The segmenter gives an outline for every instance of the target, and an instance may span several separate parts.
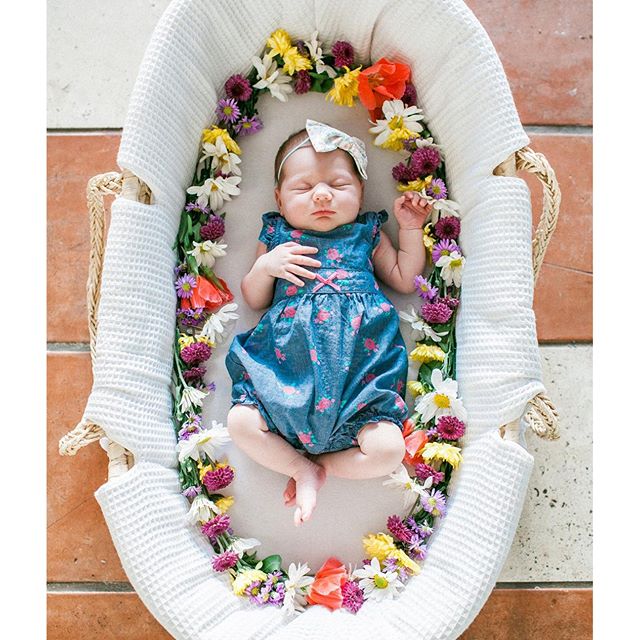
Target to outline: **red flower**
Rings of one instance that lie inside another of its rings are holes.
[[[358,77],[359,89],[358,87],[360,101],[369,111],[372,120],[383,117],[381,107],[385,100],[401,99],[405,93],[406,85],[410,78],[410,67],[404,64],[392,62],[383,57],[373,65],[361,71]]]
[[[233,296],[224,280],[220,278],[216,278],[218,284],[213,283],[201,276],[197,276],[196,285],[190,298],[185,298],[181,299],[181,308],[183,309],[203,307],[208,310],[215,312],[225,304],[233,300]]]
[[[423,461],[421,456],[418,452],[422,449],[425,443],[429,441],[428,436],[424,430],[416,430],[412,421],[409,419],[403,423],[403,434],[405,442],[405,448],[406,450],[403,462],[414,466],[418,463]],[[407,425],[407,422],[411,422],[410,426]]]
[[[343,598],[342,591],[342,585],[346,582],[348,577],[344,565],[334,557],[330,557],[323,565],[316,574],[314,581],[311,585],[307,598],[308,603],[312,605],[316,604],[320,604],[334,610],[342,607]]]

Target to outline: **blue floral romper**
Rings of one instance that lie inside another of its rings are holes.
[[[270,430],[281,435],[296,449],[316,454],[346,449],[357,445],[357,433],[367,423],[387,419],[400,427],[409,414],[403,398],[408,366],[406,347],[400,332],[398,314],[375,280],[371,255],[380,238],[380,226],[389,218],[386,211],[361,213],[354,223],[342,225],[328,232],[293,229],[278,212],[265,212],[259,239],[270,249],[290,241],[319,248],[318,253],[309,255],[323,263],[319,268],[310,267],[316,274],[316,280],[302,278],[306,285],[299,287],[284,279],[276,279],[272,306],[265,312],[255,328],[235,336],[225,362],[232,381],[232,404],[256,405]]]

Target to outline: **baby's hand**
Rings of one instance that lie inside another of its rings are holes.
[[[302,265],[317,267],[321,267],[321,262],[305,255],[318,252],[318,248],[309,246],[300,245],[295,242],[291,241],[280,245],[269,252],[264,254],[258,258],[258,262],[268,275],[288,280],[297,286],[304,286],[304,282],[295,275],[298,275],[310,279],[315,279],[316,274],[304,268]]]
[[[430,214],[433,208],[426,199],[422,197],[416,192],[405,192],[394,201],[393,211],[399,225],[399,229],[415,229],[423,227],[426,219]]]

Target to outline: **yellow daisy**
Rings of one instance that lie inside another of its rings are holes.
[[[243,154],[239,146],[230,136],[228,132],[224,129],[215,126],[211,129],[207,129],[203,130],[202,142],[214,144],[217,138],[221,137],[228,151],[239,155]]]
[[[363,546],[367,555],[372,558],[378,558],[378,560],[382,562],[392,551],[397,550],[390,535],[379,533],[376,535],[370,534],[363,539]]]
[[[347,72],[343,75],[335,78],[333,88],[326,94],[326,99],[332,101],[338,105],[352,107],[354,106],[354,99],[358,94],[358,77],[360,73],[361,66],[351,71],[345,65]]]
[[[234,594],[239,595],[243,595],[246,588],[254,581],[258,580],[263,582],[267,580],[267,575],[263,571],[255,569],[247,569],[242,571],[241,571],[233,581],[232,586]]]
[[[293,75],[296,71],[311,69],[312,67],[311,61],[306,57],[300,54],[297,47],[291,47],[284,53],[283,58],[284,62],[283,69],[286,74]]]
[[[419,574],[421,570],[419,565],[406,554],[403,550],[399,549],[395,549],[388,554],[388,557],[397,559],[400,564],[408,569],[415,575]]]
[[[436,243],[436,239],[431,233],[432,229],[431,228],[431,223],[429,223],[424,227],[423,234],[423,243],[427,250],[429,257],[431,257],[433,245]]]
[[[416,361],[425,363],[433,361],[444,362],[446,353],[439,347],[434,345],[428,345],[420,344],[413,349],[409,357]]]
[[[201,461],[198,461],[199,477],[201,483],[205,474],[209,471],[213,471],[213,468],[211,464],[209,464],[205,466],[202,465]]]
[[[418,380],[415,380],[408,382],[407,387],[414,397],[425,393],[425,389],[423,385]]]
[[[188,336],[190,335],[182,333],[181,334],[178,340],[179,347],[182,349],[194,343],[196,339],[192,336]]]
[[[205,344],[212,348],[216,348],[216,343],[211,340],[207,336],[203,335],[198,335],[196,339],[197,342],[200,342]]]
[[[231,495],[227,497],[224,497],[217,500],[215,502],[216,507],[219,509],[221,513],[225,513],[234,503],[234,499]]]
[[[384,142],[379,145],[381,148],[388,149],[395,151],[400,151],[404,149],[403,141],[415,137],[415,133],[406,127],[399,126],[392,120],[389,125],[392,130]]]
[[[284,57],[284,55],[292,46],[291,36],[283,29],[278,29],[273,32],[266,42],[266,46],[272,50],[267,53],[271,58],[278,54]]]
[[[410,191],[414,191],[419,192],[426,188],[430,186],[432,180],[432,176],[428,176],[424,178],[413,180],[405,184],[401,183],[397,185],[397,190],[403,192]]]
[[[451,444],[438,442],[431,442],[425,444],[422,450],[421,454],[425,463],[428,463],[434,460],[444,461],[450,464],[455,470],[462,461],[461,449]]]

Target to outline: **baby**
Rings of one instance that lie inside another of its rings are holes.
[[[245,301],[254,311],[268,308],[254,329],[235,336],[225,362],[233,383],[232,405],[226,422],[232,439],[248,456],[268,468],[290,476],[283,495],[286,506],[295,506],[294,521],[297,527],[310,518],[327,475],[355,479],[375,478],[391,473],[401,463],[405,452],[402,425],[408,414],[403,395],[408,365],[406,348],[399,330],[399,316],[373,276],[400,293],[413,292],[414,276],[423,272],[426,259],[422,228],[431,206],[416,193],[406,193],[394,200],[393,211],[399,226],[398,251],[381,228],[389,215],[384,211],[360,213],[367,160],[363,141],[322,123],[307,120],[306,128],[291,135],[280,147],[275,160],[275,198],[280,212],[265,212],[254,265],[240,284]]]

